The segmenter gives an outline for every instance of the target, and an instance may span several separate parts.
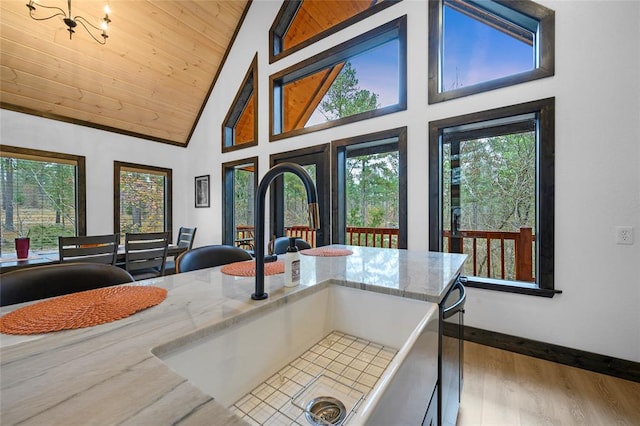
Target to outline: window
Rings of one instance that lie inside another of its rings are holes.
[[[0,253],[15,253],[15,238],[21,236],[29,237],[31,250],[43,250],[58,249],[58,236],[86,235],[86,210],[85,157],[0,145],[1,207],[2,235]]]
[[[115,191],[114,208],[114,232],[123,235],[127,233],[154,232],[171,232],[172,228],[172,169],[120,162],[115,161],[114,166],[114,187]]]
[[[270,141],[374,117],[406,109],[406,15],[358,37],[271,76],[270,83],[272,101]]]
[[[271,187],[271,209],[270,213],[271,223],[271,236],[296,236],[306,240],[314,247],[330,244],[331,219],[330,198],[330,144],[324,144],[271,155],[271,166],[285,162],[290,162],[302,165],[312,178],[316,186],[318,198],[320,217],[320,230],[309,230],[308,206],[306,192],[303,184],[299,177],[291,173],[286,173],[275,180]]]
[[[553,266],[554,256],[554,98],[553,98],[437,121],[430,123],[429,182],[429,210],[430,250],[467,253],[469,257],[463,272],[470,286],[549,296],[554,294]]]
[[[257,188],[257,171],[258,157],[253,157],[247,159],[224,163],[222,164],[223,200],[222,222],[223,230],[223,244],[237,246],[248,249],[253,249],[254,209],[255,192]]]
[[[270,44],[272,48],[270,52],[270,62],[277,60],[321,39],[394,4],[399,0],[298,0],[285,1],[281,8],[270,30]]]
[[[554,35],[555,16],[553,11],[530,1],[511,2],[470,0],[440,0],[429,2],[429,103],[435,103],[554,75]]]
[[[226,152],[241,148],[257,145],[258,141],[257,134],[258,121],[257,106],[257,86],[258,82],[257,71],[257,55],[255,55],[250,68],[245,77],[241,86],[223,123],[222,130],[222,152]]]
[[[333,243],[344,244],[393,248],[407,248],[407,172],[407,147],[406,127],[390,130],[332,142],[332,149],[334,161],[332,176],[335,187],[333,193],[334,218],[333,225]]]

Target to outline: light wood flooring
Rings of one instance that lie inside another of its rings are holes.
[[[623,425],[640,426],[640,383],[612,377],[470,342],[464,342],[464,381],[462,399],[456,426],[483,425],[575,425],[598,426]]]

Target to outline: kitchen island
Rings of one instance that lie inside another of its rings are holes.
[[[265,290],[270,297],[263,301],[250,300],[254,289],[254,278],[223,275],[218,267],[144,281],[136,284],[158,286],[168,290],[167,299],[159,305],[117,321],[93,327],[32,336],[0,336],[0,400],[1,408],[0,421],[3,425],[22,424],[198,424],[232,425],[245,423],[229,410],[172,370],[151,352],[156,348],[183,345],[236,324],[248,318],[257,318],[287,303],[299,293],[310,287],[334,284],[386,294],[436,303],[440,303],[460,272],[466,257],[462,255],[415,251],[344,246],[332,246],[352,250],[351,256],[331,257],[301,256],[301,284],[294,288],[285,288],[283,274],[265,277]],[[0,308],[0,313],[4,314],[23,305]]]

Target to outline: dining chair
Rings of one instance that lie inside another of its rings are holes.
[[[176,269],[177,273],[182,273],[212,267],[219,266],[240,261],[252,260],[253,258],[247,251],[238,247],[227,245],[211,245],[200,247],[181,253],[176,260]]]
[[[169,232],[154,232],[152,233],[125,233],[125,269],[133,276],[136,281],[165,275],[165,269],[168,245]]]
[[[75,262],[81,262],[102,263],[114,265],[116,264],[117,255],[119,240],[118,234],[107,234],[109,235],[86,236],[58,236],[59,259],[60,263]]]
[[[286,253],[286,250],[289,245],[289,237],[277,237],[273,242],[273,254],[280,255]],[[311,245],[306,241],[304,239],[296,238],[296,246],[299,250],[310,249]]]
[[[82,263],[71,263],[55,264],[23,268],[5,273],[0,276],[0,306],[5,306],[98,288],[133,282],[133,277],[125,270],[116,266],[105,264],[80,262]]]
[[[180,227],[176,243],[177,247],[186,248],[186,250],[191,250],[193,245],[197,228]],[[165,275],[170,275],[176,273],[175,260],[176,260],[174,256],[170,256],[166,261],[165,270]]]

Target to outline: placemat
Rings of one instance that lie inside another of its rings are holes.
[[[82,328],[110,322],[127,317],[139,311],[159,304],[166,298],[167,290],[162,288],[150,286],[117,286],[95,289],[66,295],[47,300],[23,307],[9,313],[0,318],[0,332],[7,334],[36,334],[71,329]]]
[[[348,256],[353,254],[352,250],[326,247],[319,247],[317,248],[307,249],[300,251],[300,254],[311,256],[333,257],[342,256]]]
[[[255,276],[255,261],[252,260],[247,261],[237,262],[225,265],[220,269],[224,274],[236,276]],[[280,261],[265,263],[265,275],[272,275],[284,273],[284,262]]]

